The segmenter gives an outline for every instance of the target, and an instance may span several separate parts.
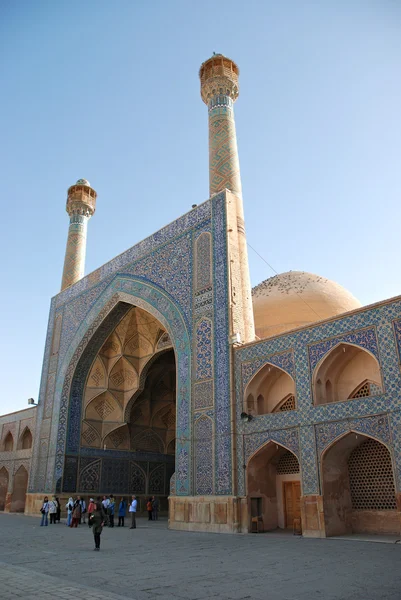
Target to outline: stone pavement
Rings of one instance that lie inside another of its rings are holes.
[[[168,530],[166,521],[150,522],[139,518],[137,530],[126,528],[103,529],[101,552],[93,552],[93,537],[87,525],[73,530],[62,524],[39,528],[40,517],[0,514],[0,599],[7,600],[22,598],[100,600],[202,600],[208,598],[227,600],[401,600],[401,545],[358,541],[306,539],[281,534],[233,535],[176,532]]]

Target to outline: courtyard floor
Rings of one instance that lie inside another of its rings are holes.
[[[41,598],[51,600],[120,600],[124,599],[147,600],[196,600],[211,598],[226,600],[401,600],[401,544],[342,540],[307,539],[275,534],[224,535],[168,531],[166,519],[155,522],[139,519],[137,529],[105,528],[102,535],[100,552],[93,552],[93,535],[86,524],[70,530],[64,523],[39,528],[40,517],[0,514],[0,600]]]

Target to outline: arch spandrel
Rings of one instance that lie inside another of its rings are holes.
[[[80,442],[81,414],[80,400],[78,389],[84,384],[82,380],[86,375],[90,359],[88,347],[91,346],[92,354],[99,351],[107,338],[130,307],[136,306],[146,311],[161,323],[171,339],[176,356],[177,374],[177,461],[179,472],[177,479],[177,495],[186,495],[191,492],[190,475],[191,448],[190,443],[190,399],[189,395],[190,385],[190,337],[184,316],[178,306],[167,293],[154,285],[130,276],[117,276],[100,296],[79,327],[60,365],[57,380],[55,405],[60,410],[57,436],[57,451],[55,465],[54,478],[59,488],[61,484],[65,453],[78,451]]]
[[[377,415],[369,417],[365,417],[358,419],[354,419],[325,423],[315,426],[317,447],[318,452],[321,460],[323,456],[332,445],[336,443],[342,438],[352,432],[358,435],[364,435],[372,438],[384,444],[391,452],[391,439],[388,419],[386,415]]]
[[[298,428],[292,428],[290,429],[273,431],[273,430],[264,432],[259,434],[251,434],[246,436],[244,446],[245,454],[244,458],[246,464],[257,454],[270,444],[276,444],[288,450],[297,456],[300,461],[299,436]]]

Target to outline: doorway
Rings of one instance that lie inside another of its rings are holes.
[[[293,529],[294,519],[301,519],[301,509],[300,504],[301,490],[300,481],[285,481],[283,484],[284,512],[285,524],[285,529]]]

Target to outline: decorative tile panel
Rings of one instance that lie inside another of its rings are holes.
[[[213,375],[213,367],[212,346],[213,344],[212,323],[209,318],[204,318],[198,322],[196,330],[196,354],[195,358],[196,364],[196,380],[210,379]]]
[[[213,494],[213,422],[208,416],[201,416],[196,422],[194,430],[195,442],[195,458],[196,462],[195,475],[195,491],[197,495],[209,495]]]

